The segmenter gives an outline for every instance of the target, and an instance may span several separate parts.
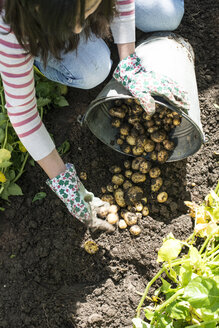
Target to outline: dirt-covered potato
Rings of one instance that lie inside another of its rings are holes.
[[[143,197],[143,189],[141,187],[137,186],[132,186],[132,187],[126,190],[125,193],[125,198],[126,202],[128,205],[132,205],[136,203],[136,202],[141,200]]]
[[[102,193],[106,193],[107,190],[106,187],[101,187],[101,191]]]
[[[114,192],[114,185],[112,184],[108,184],[106,187],[107,191],[111,193],[112,192]]]
[[[142,114],[143,110],[143,109],[141,105],[137,105],[132,107],[132,111],[134,115],[138,115]]]
[[[136,236],[140,234],[141,233],[141,229],[138,225],[135,225],[131,226],[129,231],[130,231],[131,234]]]
[[[111,205],[114,204],[114,199],[113,195],[109,194],[104,194],[101,198],[101,200],[105,201],[111,204]]]
[[[107,221],[111,224],[116,224],[119,220],[119,215],[116,213],[109,213],[106,218]]]
[[[124,191],[120,188],[118,188],[114,193],[114,197],[116,202],[119,207],[125,207],[126,205],[126,203],[124,197]]]
[[[118,206],[116,205],[110,205],[110,206],[108,210],[109,213],[117,213],[118,211]]]
[[[133,159],[131,165],[132,169],[136,171],[138,171],[140,167],[140,163],[141,165],[142,161],[145,161],[144,157],[137,157]]]
[[[136,145],[136,138],[130,135],[129,135],[126,137],[126,141],[129,145],[134,146]]]
[[[131,212],[126,212],[124,215],[124,219],[127,225],[129,226],[134,225],[136,224],[138,219],[137,218],[136,214]]]
[[[125,179],[123,175],[121,174],[115,174],[114,176],[113,174],[112,180],[111,180],[113,184],[118,185],[119,185],[119,186],[123,184]]]
[[[153,132],[151,135],[151,138],[154,142],[159,143],[165,140],[166,138],[166,132],[162,130],[158,130],[160,131]]]
[[[147,203],[147,199],[148,198],[144,197],[141,199],[141,203],[145,206]]]
[[[145,130],[143,125],[141,123],[137,122],[134,124],[134,128],[140,133],[138,134],[144,134]]]
[[[113,118],[112,122],[111,120],[111,125],[116,128],[119,128],[121,125],[121,120],[117,118]]]
[[[181,118],[177,117],[173,119],[173,125],[175,126],[179,126],[181,123]]]
[[[168,154],[167,150],[160,150],[157,154],[157,161],[160,163],[165,163],[169,157],[169,152]]]
[[[123,209],[120,211],[120,215],[124,220],[124,216],[125,214],[128,210],[127,209]]]
[[[116,140],[116,142],[118,145],[122,145],[124,143],[123,139],[119,138]]]
[[[125,221],[126,220],[120,219],[118,223],[119,228],[122,229],[126,229],[127,227],[127,225]]]
[[[151,163],[144,158],[144,160],[140,163],[139,167],[139,171],[144,174],[148,173],[151,167]]]
[[[140,202],[136,202],[134,205],[137,212],[141,212],[143,209],[143,204]]]
[[[132,182],[128,180],[125,180],[123,184],[123,189],[125,190],[133,186]]]
[[[110,167],[109,170],[111,173],[116,174],[121,172],[122,171],[120,167],[116,165],[114,165]]]
[[[154,168],[151,168],[149,172],[149,176],[152,178],[156,178],[160,176],[161,172],[160,168],[156,167],[152,167]]]
[[[149,127],[147,130],[148,133],[153,134],[157,131],[158,131],[159,127],[157,126],[151,126],[153,127]]]
[[[158,152],[155,151],[151,152],[150,157],[151,160],[153,161],[157,161],[157,153]]]
[[[163,143],[165,149],[169,151],[172,151],[174,149],[174,145],[175,146],[173,141],[168,140],[164,140]]]
[[[152,152],[155,148],[155,143],[151,140],[149,138],[144,146],[144,150],[147,152]]]
[[[131,165],[131,162],[129,160],[125,160],[124,162],[124,166],[126,169],[130,169]]]
[[[143,112],[142,118],[144,119],[142,120],[150,121],[152,118],[152,116],[147,114],[146,112]]]
[[[147,121],[143,124],[148,128],[149,128],[153,126],[154,126],[155,123],[154,120],[153,121],[152,119]]]
[[[113,117],[120,118],[118,119],[122,119],[124,118],[126,114],[126,110],[124,108],[118,107],[113,107],[115,108],[110,108],[109,110],[109,114]]]
[[[148,216],[149,214],[149,210],[147,206],[144,206],[142,210],[143,211],[141,211],[143,216]]]
[[[151,179],[151,190],[152,192],[156,192],[160,189],[163,184],[163,179],[161,177],[157,177],[159,178]]]
[[[131,152],[131,148],[129,144],[123,144],[121,147],[122,151],[127,154],[130,154]]]
[[[120,134],[124,136],[128,136],[129,134],[129,125],[127,124],[122,124],[120,128]]]
[[[157,195],[157,199],[159,203],[163,203],[167,201],[168,197],[168,194],[166,192],[162,192]]]
[[[142,183],[146,181],[146,174],[140,173],[141,172],[136,172],[132,174],[131,179],[134,184]]]
[[[138,156],[142,155],[144,153],[144,149],[143,146],[137,145],[133,147],[132,150],[133,155]]]
[[[126,170],[124,173],[125,177],[129,179],[130,179],[133,173],[131,170]]]

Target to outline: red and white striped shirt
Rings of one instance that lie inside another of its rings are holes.
[[[45,157],[51,153],[55,146],[49,134],[41,120],[37,109],[35,93],[33,67],[34,58],[27,54],[19,44],[13,32],[9,33],[9,27],[3,21],[2,17],[3,13],[1,13],[0,18],[0,72],[4,87],[6,102],[6,106],[10,120],[19,138],[32,157],[37,161]],[[112,25],[112,32],[114,37],[115,43],[126,43],[135,41],[134,0],[118,0],[118,10],[120,13],[120,17],[116,17]]]

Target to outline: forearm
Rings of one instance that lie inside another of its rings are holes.
[[[130,42],[132,43],[117,44],[118,50],[119,55],[120,59],[121,60],[125,58],[131,54],[135,52],[135,42]]]
[[[37,162],[45,172],[48,176],[51,179],[55,177],[66,170],[65,164],[64,163],[57,151],[55,148],[49,155],[38,161]]]

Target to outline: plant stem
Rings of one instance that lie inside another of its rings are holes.
[[[203,244],[199,252],[201,254],[207,245],[209,241],[212,237],[212,233],[211,235],[209,235]]]
[[[208,256],[215,252],[219,249],[219,243],[216,247],[209,252],[207,253],[207,257]],[[215,255],[215,254],[214,253],[214,255]]]
[[[140,316],[140,314],[141,308],[145,300],[145,299],[147,296],[149,289],[152,285],[159,277],[165,270],[164,266],[152,279],[147,285],[144,292],[142,297],[137,308],[137,318],[141,317]]]
[[[20,170],[19,171],[18,175],[13,179],[15,180],[12,180],[13,183],[17,181],[20,177],[22,174],[27,160],[29,155],[29,154],[28,152],[25,156],[25,157]]]
[[[156,308],[155,312],[159,312],[163,310],[163,308],[164,308],[174,301],[178,296],[184,293],[184,288],[183,288],[179,290],[173,295],[160,305]]]
[[[198,324],[187,326],[187,328],[204,327],[202,326],[204,326],[205,328],[206,324],[217,323],[219,320],[219,319],[215,319],[217,320],[213,320],[206,322],[202,322]]]
[[[5,137],[3,145],[2,149],[3,148],[5,148],[7,142],[8,132],[8,125],[9,121],[7,121],[5,129]]]

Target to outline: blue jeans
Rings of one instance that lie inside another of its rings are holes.
[[[91,89],[104,81],[110,72],[112,63],[110,56],[110,50],[104,41],[92,34],[92,37],[86,42],[85,38],[81,37],[77,51],[68,52],[67,54],[63,54],[61,62],[53,57],[49,58],[46,69],[44,69],[42,61],[39,57],[35,58],[35,64],[44,75],[49,79],[72,87],[84,89]],[[136,27],[144,32],[163,31],[174,31],[179,25],[184,13],[184,0],[136,0]]]

